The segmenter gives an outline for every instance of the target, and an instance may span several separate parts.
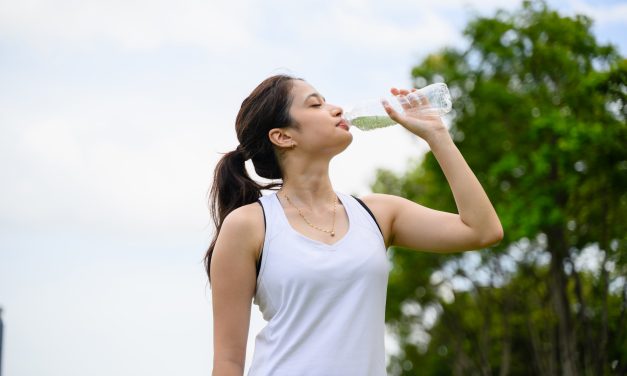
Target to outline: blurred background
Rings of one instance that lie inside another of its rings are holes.
[[[214,166],[221,154],[237,147],[233,123],[241,102],[261,80],[279,72],[303,77],[332,103],[347,106],[360,100],[386,95],[390,87],[421,87],[431,82],[447,81],[454,97],[454,111],[445,119],[457,144],[489,194],[503,222],[506,238],[492,249],[443,256],[393,249],[386,318],[388,326],[386,342],[390,375],[490,374],[577,375],[626,374],[627,366],[626,174],[627,2],[607,0],[519,1],[284,1],[82,1],[0,1],[0,304],[3,324],[0,373],[5,376],[138,375],[208,375],[213,367],[211,294],[201,262],[213,232],[206,202]],[[398,194],[439,210],[456,211],[450,191],[426,144],[398,126],[370,132],[353,131],[354,143],[332,163],[331,176],[337,190],[359,195],[374,191]],[[255,305],[251,319],[246,366],[251,362],[255,335],[265,324]]]

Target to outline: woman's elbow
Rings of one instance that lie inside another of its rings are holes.
[[[502,240],[504,236],[504,232],[503,227],[499,225],[498,227],[489,234],[483,237],[482,240],[481,244],[483,248],[489,247],[492,246],[499,244]]]

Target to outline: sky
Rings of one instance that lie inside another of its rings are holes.
[[[386,95],[390,87],[410,87],[410,70],[422,57],[444,46],[464,46],[461,30],[472,14],[493,15],[496,9],[515,9],[520,2],[504,0],[376,1],[347,0],[306,2],[280,0],[256,1],[87,0],[0,0],[0,293],[4,334],[2,371],[9,376],[138,375],[206,375],[211,373],[213,350],[211,294],[201,262],[213,233],[206,202],[216,160],[237,146],[233,123],[241,102],[260,81],[278,72],[303,77],[332,103],[346,107],[361,100]],[[398,126],[370,132],[355,131],[352,145],[332,162],[330,175],[336,190],[359,195],[368,193],[377,167],[400,172],[426,152],[427,144]],[[627,51],[627,1],[555,0],[547,3],[564,14],[586,13],[595,21],[593,30],[599,41],[616,45],[624,56]],[[254,305],[247,349],[246,370],[252,358],[254,338],[265,322]]]

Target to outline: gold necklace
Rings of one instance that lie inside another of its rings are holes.
[[[336,211],[337,201],[337,195],[334,194],[333,209],[333,215],[332,226],[331,230],[327,230],[319,227],[313,224],[308,220],[297,206],[291,201],[287,195],[283,192],[284,197],[285,197],[289,204],[293,206],[306,223],[311,227],[315,229],[323,232],[328,233],[333,237],[335,236],[335,230],[334,232],[335,224]]]

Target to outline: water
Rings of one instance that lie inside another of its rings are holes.
[[[355,118],[351,120],[351,124],[361,130],[364,131],[380,128],[396,124],[397,123],[388,116],[373,115],[375,116],[360,116]]]

